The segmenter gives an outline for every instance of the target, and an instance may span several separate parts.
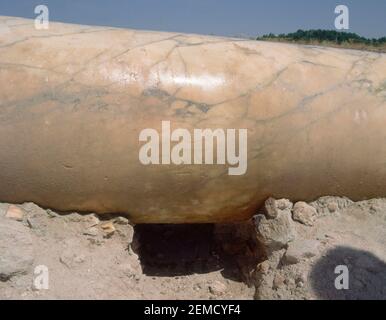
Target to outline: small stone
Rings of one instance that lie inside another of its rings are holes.
[[[266,216],[270,219],[274,219],[278,216],[280,211],[289,210],[291,210],[293,205],[289,200],[285,199],[275,200],[277,199],[272,198],[268,198],[265,202],[264,207],[264,211]]]
[[[84,235],[93,236],[93,237],[97,236],[99,232],[97,228],[95,227],[91,227],[87,229],[83,232]]]
[[[275,275],[273,282],[273,289],[278,289],[284,285],[285,279],[282,275],[278,273],[278,274]]]
[[[312,257],[318,254],[318,248],[320,244],[318,241],[314,240],[294,240],[296,241],[290,243],[286,252],[284,258],[285,263],[290,264],[296,264],[302,260],[303,259],[311,258]]]
[[[27,223],[30,228],[33,229],[37,229],[37,225],[35,223],[33,218],[28,217],[27,219]]]
[[[98,217],[94,214],[90,214],[86,216],[85,215],[84,219],[88,228],[93,227],[99,225],[100,221]]]
[[[118,217],[113,221],[117,224],[124,225],[128,225],[129,221],[127,218],[123,217],[119,216],[121,217]]]
[[[111,237],[114,233],[116,229],[115,228],[113,222],[109,221],[110,222],[106,222],[100,225],[102,230],[104,231],[105,237]]]
[[[331,213],[336,212],[339,208],[337,203],[335,202],[331,202],[329,203],[328,203],[327,207],[328,209]]]
[[[267,217],[267,218],[271,219],[275,219],[278,216],[279,212],[279,211],[276,205],[276,200],[273,198],[268,198],[265,202],[264,206],[264,210]]]
[[[263,215],[258,215],[254,217],[254,221],[256,229],[258,236],[263,243],[271,250],[275,250],[280,249],[286,246],[289,242],[294,240],[296,236],[296,231],[292,220],[290,211],[286,210],[287,211],[281,211],[276,219],[268,219]]]
[[[23,221],[23,216],[24,218],[25,211],[19,207],[15,205],[10,205],[8,208],[8,209],[5,216],[10,219],[18,221]]]
[[[46,210],[47,215],[51,218],[55,218],[60,216],[60,215],[53,211],[49,209]]]
[[[297,221],[305,225],[309,226],[313,226],[316,218],[317,213],[315,208],[311,206],[304,202],[297,202],[294,207],[293,210],[293,220]]]
[[[134,237],[134,228],[129,224],[125,225],[117,225],[116,227],[116,231],[119,236],[125,239],[125,242],[129,243],[127,244],[132,244]]]
[[[293,204],[290,200],[286,199],[278,199],[280,200],[276,200],[276,206],[281,210],[291,210],[293,208]]]
[[[219,281],[216,281],[209,286],[209,291],[213,294],[217,296],[219,296],[223,295],[226,291],[227,290],[227,286],[223,283]]]
[[[268,273],[270,269],[270,265],[268,260],[265,261],[261,263],[257,266],[257,271],[263,273],[261,274],[266,274]]]
[[[296,276],[295,277],[295,284],[297,288],[302,288],[304,287],[306,282],[307,282],[307,274],[305,273],[301,273],[303,274],[300,274]]]

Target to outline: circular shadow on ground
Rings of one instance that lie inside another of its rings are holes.
[[[312,270],[310,276],[311,285],[320,299],[347,300],[373,300],[386,299],[386,264],[372,253],[348,247],[338,247],[327,252],[317,263]],[[335,284],[336,278],[343,274],[340,272],[335,274],[336,266],[346,266],[348,270],[348,280],[349,288],[340,290],[336,289]]]

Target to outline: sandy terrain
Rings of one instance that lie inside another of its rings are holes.
[[[143,225],[131,226],[127,218],[115,216],[98,217],[93,214],[81,215],[77,213],[59,214],[50,210],[45,210],[31,203],[20,205],[0,204],[0,299],[226,299],[386,299],[386,198],[355,203],[346,198],[326,197],[310,204],[270,200],[249,223],[233,225]],[[349,272],[349,290],[337,290],[335,268],[340,265],[346,266]]]

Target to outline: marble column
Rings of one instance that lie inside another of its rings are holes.
[[[0,201],[16,203],[31,201],[41,206],[63,211],[112,212],[127,213],[134,223],[185,223],[238,221],[251,217],[268,196],[293,200],[311,200],[322,195],[343,195],[355,200],[386,195],[386,55],[379,53],[195,35],[51,23],[48,30],[36,30],[33,20],[5,17],[0,17]],[[139,150],[143,144],[139,139],[140,132],[147,127],[161,131],[161,121],[169,121],[172,129],[248,129],[247,170],[244,175],[229,175],[229,166],[220,164],[144,165],[139,160]]]

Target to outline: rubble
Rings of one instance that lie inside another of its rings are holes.
[[[108,221],[101,224],[100,226],[104,233],[104,236],[108,238],[109,237],[110,237],[115,233],[116,229],[112,221]]]
[[[24,215],[25,215],[25,211],[19,207],[15,205],[10,205],[6,213],[5,217],[11,219],[18,221],[23,221]]]
[[[132,226],[126,217],[109,216],[110,220],[101,220],[94,214],[58,214],[29,203],[13,206],[23,211],[23,221],[6,218],[10,204],[0,204],[0,298],[23,297],[32,299],[45,297],[76,298],[126,298],[231,299],[236,298],[251,299],[254,295],[255,299],[326,299],[344,296],[334,289],[334,266],[346,264],[350,271],[350,292],[346,293],[345,298],[362,298],[367,296],[375,299],[386,298],[386,292],[381,284],[385,282],[386,255],[384,249],[386,229],[386,199],[376,199],[354,203],[346,198],[332,197],[323,197],[309,204],[297,203],[294,208],[290,201],[285,199],[270,199],[253,219],[246,223],[213,225],[214,243],[210,242],[210,228],[204,225],[205,237],[196,238],[190,234],[190,226],[185,226],[177,238],[173,235],[173,225],[166,228],[158,226],[161,241],[151,243],[155,228],[150,228],[147,237],[139,236],[138,229],[143,230],[144,225]],[[47,265],[50,273],[50,291],[30,290],[34,265]],[[153,264],[146,262],[143,249],[149,245]],[[175,258],[188,260],[188,265],[177,268],[173,265]],[[189,237],[188,247],[181,250],[178,243]],[[313,225],[309,225],[307,217],[306,211],[310,211]],[[226,265],[220,262],[225,257],[230,258]],[[197,261],[197,267],[191,268],[191,261]],[[292,219],[303,218],[303,223]],[[202,241],[203,246],[195,246]]]
[[[296,240],[293,242],[289,243],[288,248],[285,254],[284,259],[287,264],[295,264],[299,262],[304,258],[310,258],[317,255],[318,251],[318,248],[320,244],[319,241],[315,240],[311,240],[299,239],[301,240]]]
[[[275,219],[268,219],[263,215],[258,215],[254,217],[254,221],[256,228],[257,233],[260,240],[269,250],[273,250],[278,249],[285,247],[288,243],[296,238],[296,232],[293,221],[292,222],[291,214],[289,210],[280,211],[278,215]]]
[[[316,209],[313,207],[304,202],[298,202],[294,205],[293,212],[293,219],[296,221],[308,226],[313,226],[317,215]]]
[[[227,288],[227,286],[223,283],[219,281],[216,281],[209,285],[209,291],[213,294],[217,296],[221,296],[222,295],[226,292]]]

